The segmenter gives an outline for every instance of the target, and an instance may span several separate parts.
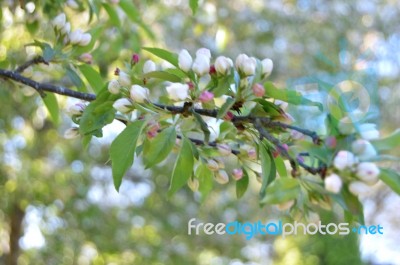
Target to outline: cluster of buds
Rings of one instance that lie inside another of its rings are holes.
[[[89,33],[84,33],[82,30],[78,29],[72,32],[71,31],[71,26],[70,22],[67,22],[65,13],[62,13],[55,17],[52,22],[53,26],[57,33],[61,36],[65,37],[65,40],[73,45],[86,46],[91,42],[92,38],[91,34]]]
[[[349,189],[353,194],[358,195],[367,193],[370,189],[369,187],[377,183],[379,179],[378,177],[380,173],[378,166],[374,163],[365,161],[376,156],[377,154],[376,150],[370,142],[364,139],[358,139],[352,143],[352,152],[346,150],[342,150],[338,152],[333,161],[333,166],[340,172],[347,174],[344,172],[350,172],[350,174],[355,175],[355,180],[350,180]],[[343,184],[340,176],[334,173],[333,173],[325,178],[325,189],[333,193],[339,193]]]
[[[129,90],[129,98],[121,98],[115,101],[113,105],[113,107],[117,110],[122,113],[127,113],[133,110],[133,102],[138,103],[144,103],[149,99],[149,95],[150,93],[148,88],[137,85],[132,85]],[[115,94],[119,93],[121,89],[120,82],[121,81],[113,80],[109,82],[108,89],[111,93]]]
[[[380,136],[380,132],[376,128],[376,124],[372,123],[363,123],[358,126],[361,138],[365,140],[374,140],[379,138]],[[347,135],[355,133],[356,129],[355,131],[354,125],[352,121],[349,117],[345,117],[341,119],[340,120],[338,126],[339,130],[342,134]]]

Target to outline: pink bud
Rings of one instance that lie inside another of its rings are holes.
[[[194,89],[194,85],[193,82],[187,82],[187,84],[189,88],[189,90],[193,90]]]
[[[215,66],[216,65],[211,65],[209,70],[209,74],[212,75],[216,74],[217,72]]]
[[[230,121],[234,118],[234,114],[232,112],[228,111],[224,117],[225,120]]]
[[[115,77],[116,76],[119,76],[120,70],[119,68],[116,68],[114,72]]]
[[[146,133],[148,138],[151,139],[157,136],[158,132],[156,131],[149,131]]]
[[[91,54],[89,53],[85,53],[83,54],[78,58],[83,62],[89,64],[91,64],[93,60],[93,58]]]
[[[135,52],[132,56],[131,60],[131,64],[133,65],[138,63],[140,59],[140,56],[136,53]]]
[[[332,149],[336,148],[337,142],[336,138],[334,136],[330,136],[326,138],[325,143],[328,148]]]
[[[233,178],[236,180],[240,180],[243,176],[243,170],[240,168],[235,168],[237,169],[233,169],[232,174]]]
[[[160,128],[160,124],[157,122],[151,122],[149,123],[148,132],[158,132],[158,131]]]
[[[207,91],[203,91],[199,97],[199,100],[203,103],[209,102],[209,101],[213,100],[214,96],[215,95],[211,92]]]
[[[226,156],[230,155],[232,151],[229,145],[225,144],[219,144],[218,143],[217,148],[219,152],[222,156]]]
[[[251,149],[246,153],[248,153],[248,157],[253,160],[257,159],[257,153],[255,149]]]
[[[261,84],[257,83],[253,85],[252,89],[255,96],[260,97],[264,96],[265,92],[265,90],[263,86]]]

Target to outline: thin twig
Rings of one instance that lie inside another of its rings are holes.
[[[49,61],[48,63],[42,56],[38,56],[26,62],[20,66],[15,70],[16,72],[21,73],[26,69],[32,65],[37,64],[43,63],[44,64],[49,65]]]

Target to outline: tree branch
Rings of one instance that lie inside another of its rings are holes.
[[[26,62],[20,66],[15,70],[16,72],[21,73],[30,66],[36,64],[38,64],[42,63],[48,65],[49,65],[49,61],[48,63],[42,56],[38,56]]]

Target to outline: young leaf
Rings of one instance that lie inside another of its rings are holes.
[[[277,171],[280,177],[285,178],[283,177],[288,177],[286,166],[285,167],[284,161],[281,156],[277,156],[275,159],[275,163]]]
[[[389,150],[394,148],[400,145],[400,128],[396,130],[390,135],[385,138],[376,140],[372,140],[371,142],[377,151]]]
[[[293,178],[278,178],[273,181],[267,188],[265,194],[259,203],[264,204],[277,204],[289,201],[297,198],[299,194],[300,190],[300,186],[298,180]]]
[[[267,148],[264,144],[261,144],[259,150],[260,157],[262,170],[262,186],[260,192],[260,197],[264,197],[266,190],[266,189],[271,182],[275,179],[276,175],[276,170],[274,161],[272,158],[272,156]]]
[[[180,82],[182,81],[180,77],[174,74],[163,71],[155,71],[147,73],[142,77],[146,78],[155,78],[160,79],[165,81],[176,82]]]
[[[136,147],[137,141],[142,132],[145,123],[146,122],[142,120],[138,120],[128,125],[115,139],[112,143],[110,147],[110,156],[112,163],[112,170],[114,185],[117,191],[118,191],[122,181],[122,179],[127,170],[132,166],[134,159],[134,155]]]
[[[198,0],[190,0],[189,3],[191,9],[194,16],[196,14],[198,7]]]
[[[150,168],[159,163],[163,161],[170,153],[175,143],[176,139],[176,132],[174,127],[169,127],[160,133],[152,140],[146,142],[144,146],[143,153],[144,163],[146,168]]]
[[[248,187],[249,182],[249,178],[246,171],[244,169],[243,173],[243,177],[239,180],[236,183],[236,195],[238,199],[242,197],[246,191]]]
[[[213,174],[211,170],[204,164],[200,164],[197,168],[195,172],[195,174],[199,181],[199,190],[202,195],[203,200],[209,193],[212,189],[213,185]]]
[[[71,66],[67,65],[66,68],[66,73],[68,77],[72,82],[78,89],[78,90],[83,92],[87,92],[87,90],[85,86],[84,87],[83,82],[79,76]]]
[[[120,22],[119,17],[116,11],[110,4],[104,3],[103,2],[103,6],[107,13],[109,17],[111,24],[119,28],[121,27],[121,23]]]
[[[226,114],[231,108],[235,103],[235,99],[231,98],[227,98],[226,101],[221,107],[218,111],[217,118],[221,118],[225,116]]]
[[[155,55],[160,58],[165,60],[172,64],[174,66],[178,68],[179,68],[178,61],[178,55],[165,50],[159,48],[155,48],[145,47],[143,49]]]
[[[120,0],[119,3],[119,4],[122,9],[131,20],[131,21],[136,22],[137,22],[141,19],[139,19],[141,16],[139,12],[135,6],[132,2],[133,1],[124,0]]]
[[[54,94],[50,93],[47,93],[43,100],[49,112],[52,119],[55,124],[58,124],[59,120],[59,108],[57,100]]]
[[[182,145],[173,170],[171,182],[168,194],[170,196],[172,195],[183,186],[186,184],[187,180],[191,177],[193,169],[194,161],[191,144],[188,139],[184,138],[182,140]]]
[[[78,67],[81,72],[85,77],[95,92],[97,93],[100,91],[104,84],[103,83],[101,75],[89,65],[84,64],[79,66]]]
[[[388,186],[394,191],[398,194],[400,195],[400,175],[395,171],[391,169],[385,168],[380,168],[380,173],[379,178]]]

